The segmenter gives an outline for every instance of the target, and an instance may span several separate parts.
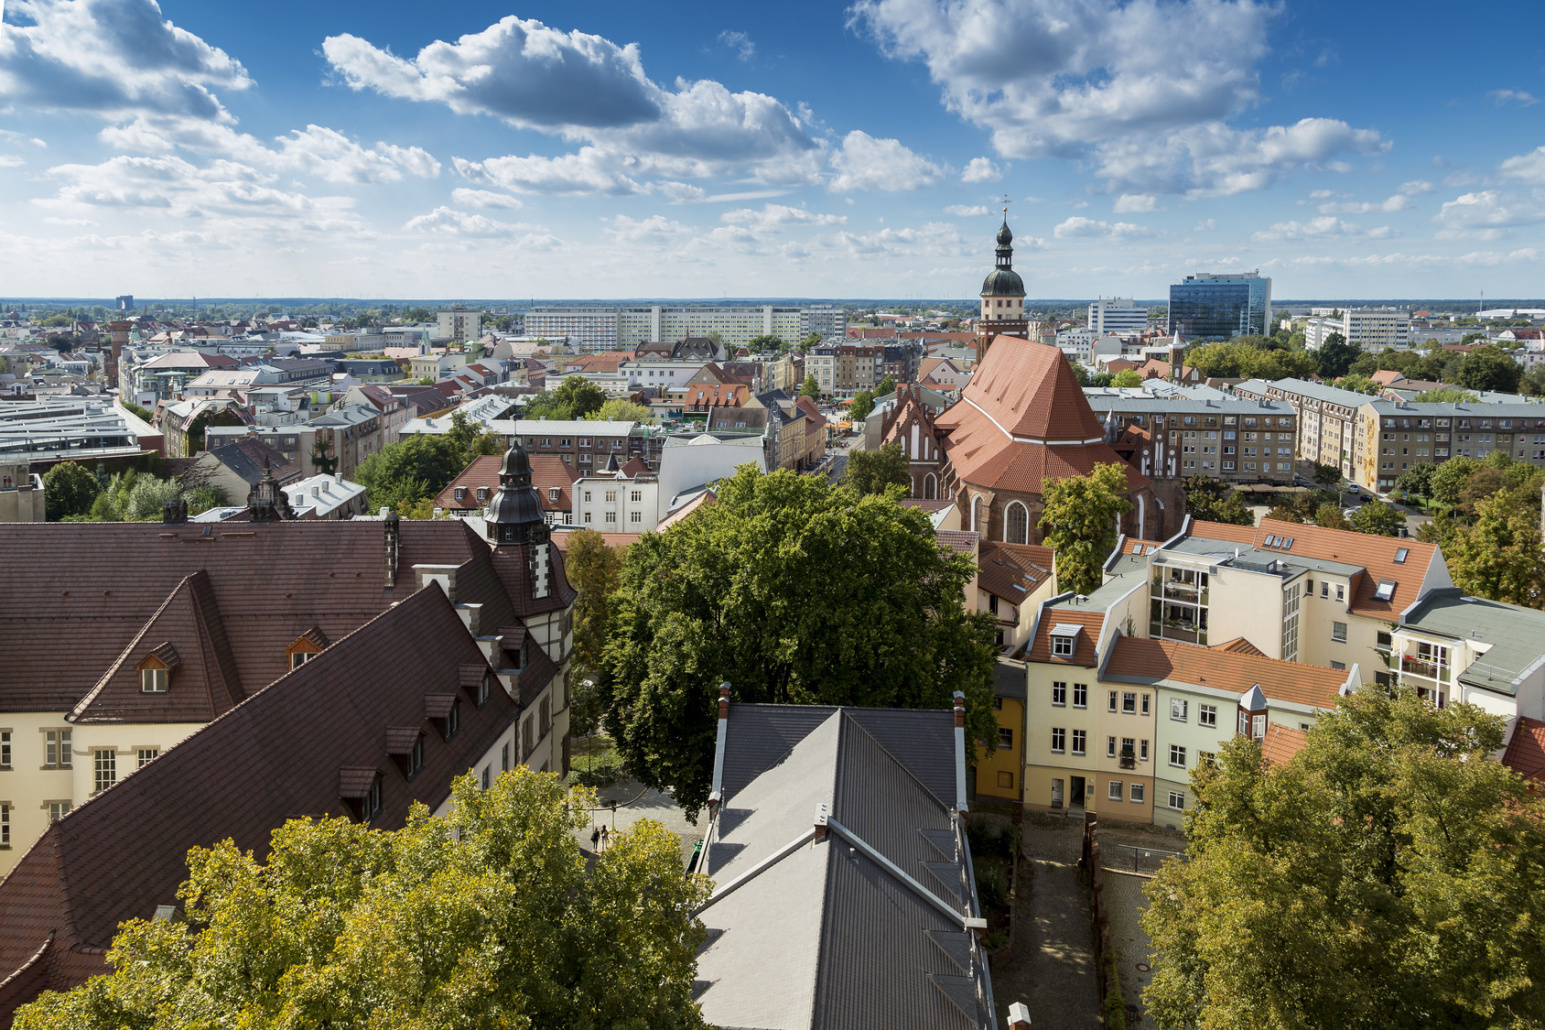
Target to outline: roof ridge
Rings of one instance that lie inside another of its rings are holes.
[[[847,706],[839,706],[837,714],[842,715],[844,719],[840,726],[845,727],[850,725],[859,731],[867,738],[930,799],[937,804],[946,814],[951,811],[949,805],[941,799],[915,775],[909,767],[898,758],[887,748],[856,719],[848,714]],[[844,742],[844,735],[839,731],[838,746],[839,752]],[[941,709],[911,709],[921,711],[945,711]],[[906,709],[865,709],[891,711],[904,710]],[[833,801],[836,796],[836,784],[834,783]]]

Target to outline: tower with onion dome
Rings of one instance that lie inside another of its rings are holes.
[[[978,364],[983,359],[995,336],[1006,335],[1029,340],[1029,326],[1025,311],[1025,289],[1022,277],[1012,269],[1013,235],[1007,224],[1007,209],[1005,205],[1003,222],[996,236],[996,255],[995,268],[985,278],[981,292],[981,311],[976,327],[976,347]]]

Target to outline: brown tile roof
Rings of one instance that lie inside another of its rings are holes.
[[[265,856],[272,831],[294,816],[349,815],[345,797],[379,774],[382,784],[382,811],[373,824],[385,828],[401,827],[413,801],[436,807],[447,797],[450,780],[498,742],[518,713],[507,692],[495,689],[482,709],[459,685],[459,666],[482,661],[481,652],[438,587],[426,587],[343,638],[317,658],[301,666],[50,826],[0,885],[0,981],[4,981],[49,943],[27,973],[0,987],[0,1020],[42,988],[66,989],[105,969],[103,952],[123,919],[151,917],[159,904],[177,904],[176,889],[187,876],[186,850],[231,838],[239,848]],[[459,733],[448,743],[439,732],[425,733],[423,769],[410,782],[386,752],[387,728],[422,726],[425,692],[459,692],[463,699]]]
[[[999,337],[963,394],[964,399],[987,413],[1006,433],[1039,441],[1078,441],[1102,438],[1103,431],[1065,357],[1058,348],[1031,343],[1012,337]]]
[[[138,366],[141,369],[229,368],[238,367],[240,363],[230,356],[192,351],[190,352],[173,352],[160,355]]]
[[[649,466],[642,458],[635,455],[629,458],[627,462],[621,466],[620,471],[629,478],[636,478],[637,476],[650,474]]]
[[[482,455],[474,458],[435,498],[434,506],[448,510],[471,511],[484,509],[499,486],[498,478],[503,455]],[[571,485],[580,475],[559,457],[550,455],[534,455],[529,458],[532,470],[532,483],[537,489],[542,510],[564,512],[572,510]],[[464,488],[467,494],[458,502],[455,494],[457,488]],[[487,491],[486,500],[478,501],[479,488]],[[550,491],[553,487],[559,490],[557,497],[552,499]]]
[[[1291,550],[1278,552],[1287,557],[1325,560],[1363,567],[1365,571],[1354,578],[1349,610],[1356,614],[1393,621],[1413,603],[1437,550],[1437,545],[1408,538],[1390,537],[1263,519],[1258,527],[1241,527],[1208,522],[1194,522],[1190,530],[1190,536],[1240,543],[1271,551],[1265,544],[1268,537],[1293,539]],[[1381,580],[1393,581],[1396,586],[1389,601],[1381,601],[1374,596]],[[1406,553],[1405,560],[1397,563],[1396,558],[1403,549]]]
[[[982,545],[978,559],[979,569],[978,584],[981,589],[1018,605],[1053,576],[1054,552],[1052,548],[1036,545],[1019,545],[1000,542],[987,542]]]
[[[288,672],[286,649],[313,626],[336,641],[415,589],[414,564],[458,565],[459,600],[484,604],[483,617],[490,626],[519,621],[496,569],[493,552],[460,520],[401,522],[397,587],[385,585],[385,532],[382,522],[321,520],[233,525],[134,523],[0,524],[0,623],[29,645],[13,649],[0,682],[0,711],[69,711],[118,667],[127,651],[135,663],[143,656],[130,650],[137,639],[150,648],[171,640],[187,665],[173,673],[171,694],[196,665],[212,674],[220,665],[218,647],[205,659],[199,653],[220,625],[236,670],[225,682],[250,693]],[[172,705],[171,697],[122,693],[109,681],[99,695],[100,704]],[[162,612],[185,581],[201,571],[208,580],[208,598],[196,584]],[[147,630],[151,621],[167,625],[166,633]]]
[[[979,534],[972,531],[961,531],[939,530],[934,533],[939,546],[947,548],[956,554],[972,554],[978,546]]]
[[[1041,611],[1035,634],[1027,650],[1027,660],[1052,665],[1066,665],[1094,668],[1098,662],[1095,646],[1104,624],[1105,612],[1062,607],[1045,607]],[[1070,657],[1056,657],[1051,654],[1050,635],[1054,626],[1071,624],[1083,627],[1075,642],[1074,654]]]
[[[1275,723],[1271,723],[1262,742],[1262,759],[1269,764],[1287,764],[1295,754],[1307,745],[1307,732]]]
[[[1348,674],[1342,671],[1174,641],[1140,639],[1122,636],[1115,641],[1105,675],[1134,677],[1150,680],[1167,680],[1227,690],[1241,694],[1258,684],[1269,699],[1328,708],[1333,707]]]
[[[1250,642],[1242,636],[1214,647],[1219,650],[1231,653],[1242,654],[1262,657],[1266,657],[1265,653]]]
[[[1545,722],[1524,717],[1520,717],[1502,760],[1504,765],[1526,779],[1535,780],[1545,779]]]
[[[208,453],[251,486],[261,481],[266,463],[274,480],[281,485],[299,480],[302,476],[302,470],[287,460],[281,453],[257,438],[247,437],[213,449]],[[246,498],[232,498],[233,503],[242,503]]]
[[[740,383],[720,383],[707,384],[700,383],[689,386],[683,401],[685,408],[691,410],[703,410],[712,406],[738,407],[744,405],[750,394],[748,386]]]

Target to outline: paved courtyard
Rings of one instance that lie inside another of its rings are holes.
[[[662,824],[681,840],[684,866],[696,844],[703,839],[707,812],[699,813],[698,825],[689,822],[680,806],[667,794],[642,786],[629,777],[624,776],[611,786],[598,789],[601,809],[593,812],[590,826],[577,833],[583,847],[590,851],[592,829],[604,826],[622,831],[641,819],[652,819]],[[608,807],[614,800],[618,806],[614,812]]]

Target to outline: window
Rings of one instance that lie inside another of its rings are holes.
[[[1339,603],[1345,600],[1345,584],[1336,584],[1336,599]]]
[[[1140,751],[1139,756],[1141,760],[1146,762],[1149,758],[1149,742],[1146,738],[1140,741]]]
[[[485,791],[489,789],[491,781],[491,766],[485,766],[481,773],[481,789]]]
[[[1345,670],[1347,665],[1343,662],[1331,661],[1329,666],[1334,670]]]
[[[1141,714],[1145,716],[1149,715],[1151,710],[1150,704],[1151,700],[1151,695],[1145,693],[1141,697]]]
[[[642,513],[638,511],[634,511],[630,513],[630,523],[637,524],[641,524],[642,518]]]
[[[1009,505],[1006,514],[1005,542],[1023,544],[1028,544],[1028,509],[1021,503],[1016,501]]]
[[[617,494],[617,490],[607,490],[605,493],[605,501],[608,503],[615,503]]]
[[[1123,801],[1123,785],[1122,781],[1110,781],[1108,785],[1108,796],[1111,801]]]
[[[1347,638],[1347,624],[1343,622],[1332,622],[1332,638],[1334,642],[1346,642]]]
[[[1142,803],[1145,799],[1145,785],[1139,782],[1135,782],[1130,785],[1130,793],[1129,800],[1133,803]]]
[[[112,786],[116,781],[116,752],[110,749],[98,749],[93,752],[94,764],[94,786],[93,793],[98,793]]]
[[[1078,708],[1086,708],[1087,704],[1088,688],[1086,684],[1074,684],[1073,693],[1073,707]]]
[[[1002,711],[1003,707],[1003,697],[993,697],[993,711]]]
[[[510,769],[510,744],[507,742],[501,745],[501,771],[507,771]]]
[[[1082,756],[1086,754],[1086,739],[1087,735],[1085,730],[1077,729],[1072,731],[1072,755]]]
[[[642,498],[642,492],[638,490],[634,490],[630,492],[630,498],[633,503],[641,502]]]
[[[377,776],[373,781],[369,789],[360,801],[361,809],[361,823],[370,823],[379,813],[381,808],[382,792],[381,778]]]
[[[159,754],[159,748],[139,748],[136,753],[137,757],[136,768],[142,768],[150,762],[154,760]]]
[[[0,771],[10,770],[12,763],[12,730],[0,730]]]
[[[1185,796],[1183,792],[1177,791],[1170,791],[1168,795],[1168,806],[1171,810],[1178,811],[1183,811],[1185,806]]]
[[[1409,552],[1409,548],[1398,548],[1394,560],[1395,563],[1399,564],[1403,564],[1406,562]]]
[[[454,499],[457,501],[464,501],[467,491],[466,487],[456,487],[454,490]]]
[[[445,726],[444,739],[448,741],[454,737],[459,730],[459,700],[452,704],[445,718]]]
[[[1217,709],[1215,705],[1201,704],[1199,706],[1198,719],[1199,725],[1210,727],[1217,727]]]
[[[604,521],[608,524],[615,524],[616,520],[616,512],[609,511],[604,513]]]
[[[290,654],[290,668],[292,671],[299,668],[316,655],[312,652],[298,651]]]
[[[1122,712],[1125,714],[1135,714],[1137,710],[1136,705],[1136,698],[1137,696],[1135,692],[1124,692],[1122,695]]]
[[[1397,585],[1396,581],[1388,580],[1380,580],[1374,596],[1376,600],[1387,601],[1391,600]]]
[[[143,693],[165,693],[168,688],[168,670],[163,667],[152,667],[144,667],[141,671],[141,689]]]
[[[1107,753],[1107,757],[1113,758],[1116,757],[1116,738],[1113,736],[1108,737]]]
[[[1169,751],[1169,763],[1172,767],[1185,768],[1186,764],[1186,750],[1183,746],[1171,744]]]
[[[1251,717],[1251,734],[1255,739],[1260,740],[1264,738],[1266,732],[1267,718],[1265,714],[1256,714]]]
[[[1058,707],[1064,707],[1066,703],[1067,683],[1054,681],[1052,684],[1052,705]]]
[[[550,502],[556,502],[560,496],[560,488],[553,487],[548,489],[548,498]]]
[[[1052,743],[1051,747],[1052,753],[1061,753],[1065,752],[1066,732],[1064,728],[1053,728],[1051,732]]]
[[[1056,657],[1072,657],[1074,650],[1074,637],[1066,635],[1053,635],[1051,639],[1051,654]]]
[[[592,521],[592,513],[588,511],[584,513],[584,523],[589,525]]]
[[[1108,711],[1113,713],[1117,711],[1117,701],[1118,695],[1116,691],[1110,691],[1108,695]]]
[[[72,731],[67,729],[45,731],[45,766],[51,768],[72,768],[71,739]]]
[[[0,803],[0,848],[9,848],[11,843],[10,836],[10,805],[6,803]]]
[[[488,676],[486,674],[478,683],[476,694],[476,701],[479,708],[483,707],[490,700],[490,684]]]
[[[998,731],[998,749],[1011,750],[1013,747],[1013,732],[1012,728],[1000,727]]]

